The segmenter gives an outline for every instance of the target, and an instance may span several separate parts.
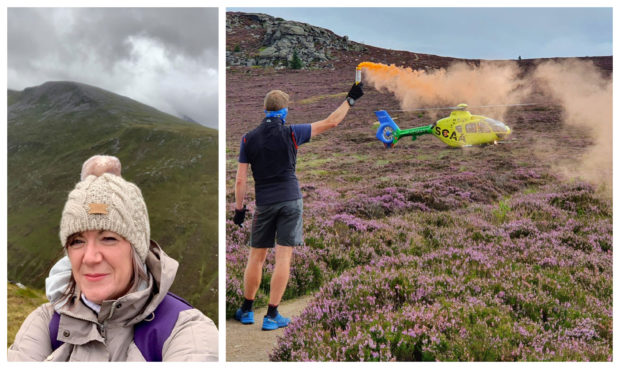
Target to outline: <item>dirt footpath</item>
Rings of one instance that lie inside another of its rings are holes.
[[[272,331],[262,331],[262,321],[267,309],[266,307],[255,310],[254,314],[255,320],[255,324],[251,325],[244,325],[237,321],[232,319],[226,321],[226,351],[227,361],[269,361],[269,354],[276,345],[277,338],[283,334],[284,329],[279,329]],[[293,300],[282,302],[278,309],[281,314],[286,317],[296,318],[313,298],[312,296],[306,296]]]

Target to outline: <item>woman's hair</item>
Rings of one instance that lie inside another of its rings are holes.
[[[271,90],[266,94],[264,101],[264,109],[267,111],[277,111],[289,106],[289,95],[284,92],[280,90]]]
[[[125,294],[133,290],[136,290],[142,281],[148,282],[149,279],[144,267],[141,264],[141,260],[134,247],[131,247],[132,253],[131,252],[133,272],[132,277],[130,281],[129,286]],[[68,302],[70,298],[74,295],[76,286],[76,282],[72,271],[70,280],[65,290],[59,300],[65,302],[63,304]],[[67,242],[64,247],[67,248],[71,243],[80,233],[75,233],[68,237]]]

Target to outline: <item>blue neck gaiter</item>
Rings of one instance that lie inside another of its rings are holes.
[[[277,111],[269,111],[265,110],[266,117],[278,117],[282,120],[282,124],[285,124],[286,117],[288,112],[288,108],[284,108]]]

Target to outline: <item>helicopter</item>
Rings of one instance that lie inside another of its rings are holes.
[[[505,123],[480,115],[473,115],[467,110],[468,105],[463,103],[453,107],[448,108],[453,110],[449,116],[441,119],[430,125],[401,130],[385,110],[374,111],[379,121],[376,138],[389,148],[393,147],[401,138],[411,136],[414,142],[418,136],[426,134],[432,134],[443,142],[452,147],[462,147],[478,145],[493,144],[506,139],[511,134],[511,129]]]

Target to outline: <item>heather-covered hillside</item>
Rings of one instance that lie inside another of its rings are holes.
[[[305,246],[296,248],[286,298],[313,294],[313,300],[286,330],[271,360],[367,361],[412,360],[612,360],[612,221],[611,182],[592,177],[579,168],[594,162],[597,170],[611,175],[610,160],[583,160],[594,152],[601,158],[606,151],[591,151],[607,143],[596,132],[608,130],[612,120],[588,124],[592,111],[572,109],[579,103],[591,102],[595,92],[604,95],[610,85],[611,56],[577,61],[556,60],[565,71],[561,79],[548,79],[554,85],[580,74],[573,66],[585,64],[595,83],[593,87],[583,85],[568,98],[540,81],[541,60],[512,61],[516,82],[526,99],[514,103],[533,102],[538,104],[471,112],[500,118],[514,130],[510,140],[502,144],[453,150],[432,136],[401,140],[394,149],[387,149],[373,137],[374,110],[387,109],[402,128],[431,124],[445,112],[427,111],[403,112],[403,99],[367,77],[364,95],[342,124],[299,148],[297,171],[304,198],[304,226]],[[388,50],[365,45],[360,50],[334,52],[329,62],[301,70],[233,66],[227,69],[226,183],[227,199],[227,314],[230,318],[242,299],[241,289],[247,252],[248,228],[238,228],[231,220],[237,157],[241,135],[256,126],[263,119],[262,100],[267,91],[278,88],[290,93],[292,101],[287,122],[304,123],[323,119],[342,102],[353,81],[356,64],[368,60],[431,73],[460,61],[476,72],[488,63],[476,60],[458,61],[454,59]],[[269,281],[265,277],[259,291],[258,304],[266,304]],[[262,28],[245,23],[234,34],[261,32]],[[237,38],[227,39],[227,50],[244,44]],[[267,277],[273,267],[273,254],[267,264]],[[255,209],[250,190],[250,214]],[[463,86],[453,85],[452,92]]]

